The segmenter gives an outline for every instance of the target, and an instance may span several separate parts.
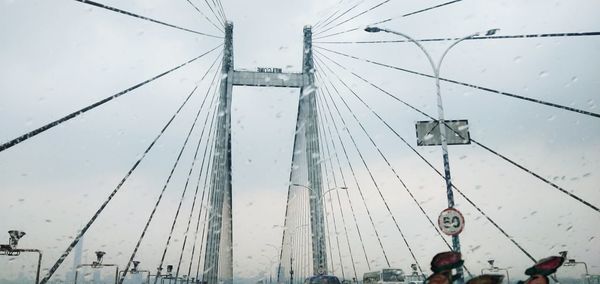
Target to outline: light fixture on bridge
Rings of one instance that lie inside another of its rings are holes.
[[[375,33],[382,31],[381,28],[377,27],[369,27],[371,26],[367,27],[364,29],[366,32]]]
[[[29,253],[38,253],[38,259],[35,283],[39,283],[40,274],[42,257],[42,252],[38,249],[26,249],[18,248],[18,243],[21,238],[27,234],[23,231],[13,230],[8,231],[10,237],[9,240],[9,244],[0,244],[0,255],[13,256],[19,256],[22,252]]]
[[[25,232],[16,230],[11,230],[7,232],[10,234],[9,245],[11,249],[16,249],[18,245],[19,240],[26,234]]]
[[[485,36],[490,36],[494,35],[501,29],[497,28],[494,28],[496,29],[491,29],[487,31],[486,32]]]
[[[97,260],[92,263],[92,266],[101,266],[102,264],[103,258],[106,253],[107,252],[101,251],[96,251],[95,253]]]
[[[79,264],[75,269],[75,276],[74,283],[77,283],[77,281],[79,273],[79,269],[85,267],[90,267],[98,270],[109,267],[114,267],[115,269],[115,283],[117,283],[119,278],[119,269],[118,265],[114,264],[104,264],[103,262],[103,258],[106,254],[106,252],[102,251],[95,251],[96,259],[90,264]],[[124,274],[128,271],[126,270],[122,272]]]
[[[567,257],[568,251],[560,251],[559,254],[560,256],[566,259]]]
[[[138,267],[140,263],[140,261],[132,261],[133,267],[131,270],[133,271],[131,272],[136,272],[138,271]]]

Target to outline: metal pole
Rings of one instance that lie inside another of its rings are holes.
[[[42,252],[40,250],[36,249],[16,249],[12,251],[19,252],[30,252],[37,253],[38,255],[38,260],[36,272],[36,278],[35,283],[38,284],[39,282],[41,267],[42,256]]]
[[[411,37],[402,33],[386,29],[379,29],[383,31],[401,36],[418,46],[426,56],[433,70],[435,79],[438,115],[438,126],[440,131],[442,154],[444,169],[444,177],[446,185],[446,191],[448,206],[449,208],[453,208],[455,204],[454,201],[448,152],[447,137],[443,105],[441,94],[440,79],[440,69],[444,58],[451,48],[455,46],[462,41],[478,35],[478,33],[464,37],[456,41],[445,50],[437,65],[434,62],[427,50],[417,41]],[[459,252],[461,251],[459,235],[452,236],[453,251]],[[463,268],[461,267],[456,269],[459,276],[458,283],[463,284],[464,280]]]
[[[36,279],[35,283],[38,284],[39,284],[40,273],[41,269],[42,256],[42,252],[38,250],[35,251],[38,253],[38,262],[37,266]],[[587,271],[587,268],[586,269]]]
[[[293,273],[294,275],[293,268],[293,259],[294,258],[290,257],[290,284],[293,284]]]

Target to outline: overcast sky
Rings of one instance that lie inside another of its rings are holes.
[[[43,268],[51,267],[81,226],[85,224],[196,85],[199,90],[85,237],[84,259],[91,262],[95,250],[107,250],[106,261],[124,266],[163,185],[212,78],[200,79],[219,54],[218,50],[181,69],[0,154],[0,241],[9,228],[27,231],[20,246],[44,250]],[[68,0],[1,0],[0,11],[0,143],[9,140],[178,65],[219,45],[223,40],[189,33]],[[232,121],[233,140],[234,274],[243,277],[267,276],[278,256],[284,216],[299,90],[238,87],[234,91]],[[471,136],[598,207],[600,203],[600,119],[447,83],[441,83],[447,119],[469,119]],[[600,274],[600,214],[477,146],[450,146],[451,168],[455,184],[537,259],[568,249],[570,257],[587,262],[591,273]],[[453,49],[446,58],[441,72],[443,77],[599,113],[600,37],[581,37],[466,41]],[[434,219],[446,206],[443,181],[338,82],[321,62],[325,63],[415,148],[414,122],[428,119],[334,65],[325,55],[432,116],[436,114],[433,80],[348,58],[318,48],[319,72],[331,79],[429,216]],[[382,25],[419,38],[458,37],[498,27],[501,35],[599,31],[599,1],[486,1],[464,0],[448,6],[388,22]],[[313,0],[222,0],[228,19],[234,23],[234,68],[278,67],[290,72],[301,72],[303,28],[337,11],[361,4],[338,22],[382,2],[374,0],[357,1]],[[334,93],[336,102],[419,261],[426,270],[431,256],[446,248],[347,110]],[[531,261],[463,199],[457,196],[457,206],[466,216],[466,230],[460,235],[467,266],[477,273],[491,257],[502,267],[511,267],[511,277],[519,278]],[[432,73],[424,55],[413,45],[404,43],[386,44],[335,44],[322,41],[358,41],[399,39],[391,35],[369,34],[360,30],[319,40],[317,46],[420,72]],[[137,257],[144,268],[156,268],[193,156],[193,147],[187,148]],[[392,266],[409,270],[412,259],[348,137],[343,137]],[[210,34],[221,34],[184,0],[102,0],[104,4]],[[391,1],[322,35],[353,28],[440,4],[445,1]],[[355,185],[349,179],[348,186],[373,267],[382,268],[385,263]],[[16,259],[0,257],[0,279],[33,274],[35,258],[24,255]],[[176,263],[193,196],[188,192],[169,254],[166,263]],[[359,276],[367,270],[354,229],[349,228]],[[438,147],[417,147],[419,152],[441,170],[441,152]],[[438,59],[449,42],[423,44]],[[347,249],[341,248],[346,274],[352,270]],[[582,267],[567,267],[562,274],[577,275],[583,273]],[[61,279],[71,268],[70,258],[56,274]],[[210,17],[204,1],[192,0]],[[195,130],[190,139],[197,142],[201,131]],[[208,113],[204,109],[199,117],[201,125]],[[332,262],[339,272],[337,255]]]

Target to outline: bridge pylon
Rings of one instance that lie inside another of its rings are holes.
[[[225,28],[224,49],[221,75],[216,134],[215,151],[213,159],[209,199],[209,219],[204,264],[203,281],[209,284],[223,283],[228,284],[233,282],[232,204],[231,143],[231,105],[234,86],[274,87],[300,88],[297,122],[288,193],[295,187],[300,186],[308,190],[310,214],[311,251],[312,263],[305,264],[312,266],[305,271],[311,271],[315,274],[328,269],[325,242],[325,232],[322,202],[322,173],[320,163],[321,155],[319,145],[316,97],[316,88],[314,84],[314,68],[312,46],[312,30],[310,26],[304,27],[304,48],[302,73],[284,73],[279,69],[259,68],[258,72],[250,71],[235,71],[233,61],[233,23],[227,22]],[[290,243],[291,232],[285,227],[283,244]],[[291,256],[291,251],[283,252],[282,248],[282,255]],[[279,267],[284,268],[284,264],[280,263]],[[286,215],[286,224],[290,217]]]

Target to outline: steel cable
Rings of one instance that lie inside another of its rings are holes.
[[[444,78],[440,77],[439,80],[456,84],[480,90],[496,94],[518,99],[527,101],[560,109],[581,114],[598,118],[600,118],[600,114],[587,111],[545,101],[537,99],[522,96],[489,88],[476,85],[472,84]],[[435,76],[410,70],[386,64],[362,58],[321,47],[319,48],[327,51],[333,53],[346,57],[384,67],[417,75],[431,78],[435,78]]]
[[[186,138],[183,143],[183,144],[167,178],[159,196],[150,214],[142,232],[126,265],[125,264],[124,272],[119,279],[118,284],[123,284],[125,277],[129,271],[129,267],[134,259],[141,244],[157,210],[161,202],[165,192],[170,182],[177,167],[191,135],[195,127],[201,111],[201,108],[197,113],[191,127],[187,134]],[[160,270],[155,280],[160,276]]]
[[[377,229],[376,229],[374,221],[361,188],[357,177],[353,167],[352,166],[347,151],[340,134],[339,129],[336,122],[334,118],[330,107],[328,101],[324,98],[323,100],[325,103],[326,108],[329,115],[336,131],[336,133],[342,147],[342,149],[348,163],[349,168],[352,174],[354,180],[366,210],[368,216],[372,226],[381,249],[387,265],[389,268],[390,263],[382,243],[381,238]],[[344,130],[348,126],[343,122],[342,122]],[[329,90],[326,86],[327,93],[330,94]]]
[[[98,217],[127,180],[154,146],[158,140],[164,133],[175,119],[194,93],[197,87],[195,87],[175,113],[168,121],[155,138],[146,149],[138,160],[134,163],[132,167],[115,188],[101,206],[92,217],[80,231],[65,251],[48,271],[45,277],[40,282],[40,284],[44,284],[48,282],[52,276],[68,256],[72,250]]]
[[[221,32],[224,33],[224,31],[222,28],[222,27],[217,26],[212,20],[194,4],[190,1],[192,0],[185,0],[198,12],[211,24],[217,29]]]
[[[376,180],[372,172],[368,166],[365,159],[358,146],[355,139],[351,133],[346,122],[341,113],[331,94],[329,94],[329,98],[332,103],[342,122],[345,127],[344,128],[348,134],[356,150],[372,181],[388,212],[400,234],[418,268],[422,275],[423,271],[420,264],[415,255],[403,231],[400,227],[397,221],[390,208],[388,203],[385,199],[379,185]],[[338,96],[343,102],[350,111],[352,115],[364,131],[364,128],[358,119],[343,99],[338,89],[329,81],[330,85]],[[369,135],[367,136],[373,144],[375,143]],[[389,267],[389,261],[388,264]]]
[[[1,152],[19,144],[37,135],[85,113],[95,108],[115,99],[132,91],[172,72],[204,56],[215,50],[223,44],[220,44],[214,48],[188,61],[162,73],[144,81],[124,90],[90,105],[69,114],[61,118],[36,129],[20,136],[0,145],[0,152]]]
[[[327,139],[327,135],[323,123],[319,123],[320,127],[323,139],[321,142],[325,144],[325,148],[327,152],[327,160],[329,161],[331,172],[332,173],[334,186],[336,193],[338,205],[339,208],[348,248],[355,278],[358,279],[356,270],[356,266],[354,262],[354,258],[350,244],[348,233],[339,194],[338,190],[342,188],[338,186],[333,165],[333,162],[331,157],[331,153],[328,141],[329,140],[333,142],[333,138]],[[331,209],[335,228],[336,228],[336,237],[340,260],[340,265],[343,271],[343,265],[341,254],[341,245],[339,244],[339,240],[335,216],[335,210],[333,206],[333,201],[331,201],[330,204]],[[324,115],[321,108],[319,108],[320,104],[317,104],[318,115],[323,119]],[[344,184],[344,189],[347,190],[347,186],[346,188]],[[337,153],[334,154],[337,156]],[[331,194],[330,197],[331,200]]]
[[[211,116],[211,110],[214,104],[216,96],[213,95],[210,104],[207,109],[208,109],[202,128],[200,136],[194,155],[189,172],[188,173],[184,187],[175,215],[173,219],[171,228],[165,245],[159,266],[160,268],[163,265],[170,243],[179,215],[188,187],[189,183],[194,167],[200,147],[209,120]],[[206,102],[206,99],[209,97],[211,89],[219,73],[219,69],[217,67],[215,74],[211,83],[207,89],[206,95],[202,101],[200,108],[200,112],[202,110]],[[178,276],[179,270],[179,264],[176,271],[176,277]],[[155,278],[155,284],[156,284],[158,278]],[[210,124],[212,128],[212,119]],[[213,63],[213,67],[214,65],[217,60]],[[209,73],[207,72],[204,76],[205,76]],[[188,230],[189,228],[189,221],[188,223]],[[160,275],[160,271],[158,274]]]
[[[415,11],[396,17],[386,19],[382,20],[366,25],[367,26],[375,25],[388,22],[397,19],[401,18],[406,17],[420,13],[438,8],[451,4],[462,1],[463,0],[455,0],[447,2],[441,4],[426,8]],[[315,38],[316,39],[321,39],[331,37],[337,35],[348,33],[353,31],[360,30],[364,29],[365,25],[363,25],[358,27],[347,29],[346,30]]]
[[[143,16],[123,10],[93,1],[89,0],[73,0],[75,1],[101,8],[114,12],[120,13],[129,16],[141,19],[173,28],[193,33],[209,37],[218,38],[224,38],[222,37],[213,35],[202,32],[197,31],[181,27],[157,20],[147,17]]]
[[[506,237],[510,241],[530,259],[535,262],[537,260],[518,243],[509,235],[479,207],[458,188],[453,184],[452,187],[454,189],[472,206]],[[378,114],[371,109],[370,109],[373,114],[389,129],[422,160],[431,168],[441,177],[444,178],[444,175],[436,168],[425,158],[409,143],[394,129]],[[420,110],[409,104],[401,100],[394,96],[390,93],[375,85],[351,71],[344,69],[346,70],[374,87],[392,97],[414,110],[428,117],[428,115]],[[330,59],[327,59],[342,68],[346,68],[338,63]],[[326,59],[327,57],[321,53]]]

